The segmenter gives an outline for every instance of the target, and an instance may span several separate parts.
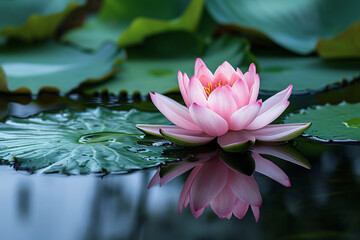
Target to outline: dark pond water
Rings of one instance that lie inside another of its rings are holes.
[[[354,144],[318,143],[304,138],[300,138],[286,145],[311,164],[311,169],[306,168],[302,162],[288,162],[295,159],[294,154],[273,150],[273,146],[254,148],[263,154],[281,156],[286,159],[271,158],[274,164],[282,169],[290,179],[291,187],[286,187],[257,171],[253,175],[259,187],[263,203],[260,209],[260,217],[257,223],[250,208],[241,220],[232,215],[231,220],[219,218],[210,207],[196,220],[189,206],[178,213],[179,197],[190,171],[183,174],[177,172],[172,180],[160,187],[158,185],[148,189],[149,182],[157,172],[157,168],[132,172],[120,175],[106,175],[68,176],[57,174],[31,174],[24,171],[15,171],[14,166],[0,165],[0,239],[143,239],[305,239],[360,239],[360,145]],[[133,107],[143,110],[154,110],[150,103],[135,98],[129,102],[106,94],[81,100],[79,96],[62,97],[43,94],[31,100],[27,97],[2,97],[0,101],[0,112],[2,120],[8,115],[24,117],[43,111],[54,111],[61,108],[83,109],[90,106],[105,105],[111,108],[129,109]],[[359,102],[359,96],[347,92],[360,87],[356,85],[340,90],[333,90],[318,94],[292,98],[291,111],[310,105],[321,104],[331,101],[336,104],[335,95],[350,102]],[[209,160],[203,153],[195,153],[203,166],[220,171],[226,165],[216,165],[219,158],[216,152]],[[274,172],[266,172],[281,182],[286,185],[286,180]],[[188,159],[181,166],[199,163]],[[210,177],[208,185],[213,184]],[[200,194],[207,195],[208,191]],[[239,167],[246,170],[246,166]]]

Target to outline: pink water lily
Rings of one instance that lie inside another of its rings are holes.
[[[262,204],[262,199],[258,185],[253,175],[249,176],[235,170],[221,160],[221,152],[218,150],[210,153],[204,153],[197,155],[198,161],[188,161],[184,160],[176,163],[170,163],[170,170],[160,175],[161,166],[151,180],[148,187],[150,188],[158,184],[161,186],[190,170],[192,170],[186,181],[180,194],[178,208],[179,213],[189,205],[194,217],[197,218],[201,216],[206,208],[210,206],[215,213],[221,218],[226,218],[230,219],[233,215],[240,219],[245,215],[250,207],[257,222],[260,214],[260,207]],[[255,171],[272,179],[287,187],[291,186],[289,178],[278,166],[271,161],[261,156],[260,154],[272,155],[278,157],[306,168],[309,168],[302,155],[296,154],[296,151],[282,146],[256,146],[251,153],[255,164]],[[233,161],[242,161],[246,159],[239,159],[237,156],[231,155]],[[245,156],[239,156],[240,158]]]
[[[184,100],[186,107],[171,99],[158,93],[150,94],[153,103],[164,116],[175,125],[154,125],[136,124],[137,128],[145,133],[157,136],[162,136],[178,145],[187,146],[194,146],[206,144],[216,138],[218,143],[224,150],[233,152],[242,151],[255,143],[255,140],[271,142],[286,141],[294,138],[310,127],[311,123],[283,124],[268,125],[282,114],[289,104],[288,100],[292,90],[292,85],[263,102],[257,99],[259,91],[260,81],[259,76],[256,72],[255,64],[251,64],[248,71],[244,75],[238,67],[236,71],[226,60],[213,74],[199,57],[195,63],[194,76],[189,79],[186,73],[177,72],[180,91]]]

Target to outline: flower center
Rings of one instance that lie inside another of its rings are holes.
[[[208,98],[212,91],[214,91],[217,87],[221,86],[225,86],[227,85],[231,86],[233,85],[235,81],[231,82],[230,84],[227,82],[222,82],[221,80],[218,82],[213,84],[209,82],[208,81],[208,85],[207,87],[203,86],[206,94]]]

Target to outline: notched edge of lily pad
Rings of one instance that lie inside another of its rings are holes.
[[[155,169],[162,165],[163,165],[174,162],[181,161],[178,159],[176,160],[171,162],[159,163],[159,165],[136,169],[122,170],[110,172],[104,169],[102,169],[102,171],[97,172],[93,172],[89,174],[80,174],[70,173],[59,171],[57,171],[42,173],[48,175],[53,174],[69,176],[93,176],[102,178],[108,176],[119,175],[130,174],[136,172],[147,171],[151,169]],[[16,171],[20,171],[29,174],[37,174],[36,171],[30,168],[22,167],[21,166],[18,161],[16,157],[14,157],[14,161],[12,162],[7,161],[0,158],[0,166],[6,166],[11,168],[15,170]]]
[[[69,91],[67,92],[62,92],[60,88],[51,85],[47,86],[43,86],[38,89],[37,92],[32,92],[29,87],[23,86],[18,88],[14,90],[9,90],[8,85],[8,80],[5,72],[0,64],[0,94],[17,95],[27,95],[36,94],[38,95],[43,93],[70,94],[76,92],[82,92],[78,90],[84,85],[89,84],[96,84],[108,80],[116,73],[120,70],[120,65],[124,62],[126,58],[123,52],[121,52],[121,58],[117,57],[115,59],[112,67],[107,73],[102,76],[98,78],[87,78],[80,82]],[[68,43],[63,46],[67,46],[72,47]],[[81,52],[81,50],[75,47],[74,48]],[[103,46],[104,46],[109,43],[104,43]]]
[[[302,133],[299,137],[304,137],[304,138],[309,140],[323,143],[328,144],[335,144],[333,145],[342,144],[356,144],[360,143],[360,140],[352,139],[341,140],[333,139],[326,139],[318,136],[314,136],[306,133]],[[306,111],[311,109],[315,109],[320,107],[329,106],[337,106],[335,105],[330,104],[326,104],[324,105],[318,105],[312,106],[302,109],[298,110],[287,115],[283,121],[287,119],[292,115],[299,114],[303,111]],[[341,103],[336,105],[345,104],[346,104],[345,100]],[[359,81],[360,79],[360,78],[358,79]]]
[[[356,146],[359,142],[360,144],[360,140],[351,139],[345,140],[338,140],[330,139],[330,140],[322,138],[317,136],[313,136],[308,134],[302,134],[303,137],[310,140],[323,143],[330,144],[336,144],[334,145],[341,144],[356,144]]]

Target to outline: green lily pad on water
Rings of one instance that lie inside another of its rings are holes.
[[[280,0],[274,0],[270,1],[264,0],[207,0],[206,5],[208,10],[218,23],[225,24],[234,24],[239,27],[255,30],[267,36],[281,46],[287,49],[300,54],[307,54],[313,52],[317,43],[320,38],[331,38],[343,32],[353,23],[360,20],[360,16],[359,12],[360,6],[360,1],[355,0],[351,0],[340,2],[336,0],[317,1],[311,0],[300,0],[296,1]]]
[[[175,160],[175,157],[164,155],[162,151],[179,148],[161,139],[144,137],[135,127],[135,123],[145,122],[155,124],[165,124],[169,121],[159,113],[152,113],[140,112],[136,110],[124,111],[109,110],[104,108],[97,108],[79,112],[67,110],[59,113],[45,113],[27,119],[11,118],[4,123],[0,123],[0,161],[4,164],[12,164],[18,169],[22,169],[37,173],[51,173],[58,172],[68,174],[87,174],[103,172],[118,172],[151,167],[167,161]]]
[[[62,20],[73,10],[84,4],[85,0],[30,0],[32,1],[24,0],[13,0],[9,1],[0,1],[0,36],[19,39],[26,41],[30,41],[39,40],[53,36]]]
[[[95,53],[85,53],[69,47],[57,44],[53,42],[49,42],[44,44],[38,45],[9,46],[0,48],[0,65],[5,73],[6,77],[0,75],[0,91],[7,92],[27,92],[38,93],[40,90],[59,91],[66,93],[76,88],[83,82],[90,79],[95,80],[100,80],[114,73],[114,63],[117,57],[119,56],[117,46],[113,44],[104,45],[100,50]]]
[[[178,16],[182,13],[183,5],[188,1],[172,1],[162,0],[150,1],[142,0],[133,5],[133,1],[125,0],[120,1],[116,0],[106,0],[98,16],[94,16],[89,18],[82,27],[70,31],[62,37],[62,41],[74,44],[86,49],[95,50],[102,46],[105,42],[112,41],[122,47],[128,46],[140,43],[147,37],[156,34],[172,31],[180,31],[180,30],[192,32],[198,27],[203,10],[204,0],[193,0],[180,17]]]
[[[125,90],[132,94],[135,91],[139,91],[143,94],[147,94],[149,91],[162,93],[172,89],[178,86],[177,71],[186,72],[190,78],[194,73],[194,64],[196,59],[199,55],[198,51],[192,47],[198,43],[189,41],[190,47],[186,48],[179,48],[173,49],[176,44],[172,45],[164,46],[160,44],[144,49],[153,49],[161,47],[160,51],[169,50],[166,57],[160,58],[152,58],[146,57],[147,54],[143,54],[144,57],[129,58],[121,64],[120,69],[113,77],[106,81],[95,85],[83,85],[83,90],[88,93],[98,92],[105,89],[112,93],[118,94],[120,90]],[[225,61],[227,61],[235,67],[240,65],[245,61],[248,69],[248,62],[252,57],[249,52],[249,46],[247,42],[238,38],[223,37],[211,44],[207,49],[202,58],[211,71],[215,71],[217,67]],[[178,52],[183,50],[189,54],[182,55]],[[184,42],[192,39],[184,38]]]
[[[345,79],[350,81],[360,76],[360,60],[350,60],[346,61],[342,60],[326,60],[316,57],[281,56],[263,56],[259,55],[256,59],[258,60],[261,69],[260,76],[261,80],[260,87],[261,90],[270,91],[281,91],[293,83],[293,92],[318,92],[323,90],[327,87],[332,85],[339,84]]]
[[[285,123],[289,123],[312,122],[312,125],[305,133],[317,139],[340,141],[360,141],[360,103],[354,104],[350,104],[344,102],[338,105],[334,105],[316,106],[317,107],[302,110],[298,113],[294,114],[290,114],[285,120]]]

